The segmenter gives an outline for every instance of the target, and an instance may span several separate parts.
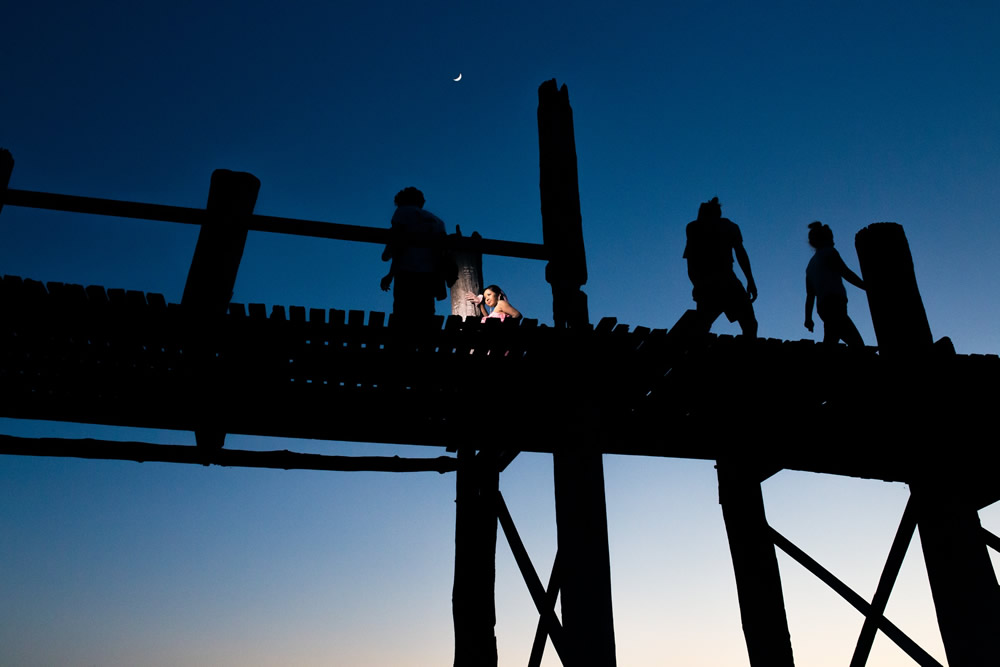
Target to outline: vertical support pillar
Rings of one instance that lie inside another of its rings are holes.
[[[1000,591],[984,540],[974,495],[980,471],[949,464],[935,455],[932,460],[915,461],[910,495],[915,504],[922,547],[939,626],[949,663],[952,667],[967,667],[997,663],[995,636],[1000,623]],[[917,286],[912,258],[902,227],[894,223],[875,223],[857,233],[856,244],[881,355],[894,364],[897,377],[894,387],[897,411],[915,415],[934,414],[937,407],[931,399],[907,390],[909,373],[927,375],[933,360],[931,331]],[[936,430],[920,423],[900,424],[925,438],[933,437]]]
[[[899,355],[899,353],[928,351],[933,342],[931,332],[917,284],[912,257],[902,226],[896,223],[883,222],[870,225],[856,233],[855,242],[861,271],[865,284],[873,324],[881,354]]]
[[[261,182],[251,174],[220,169],[213,172],[207,206],[208,218],[201,228],[181,301],[191,322],[196,355],[204,357],[203,362],[207,362],[216,320],[224,316],[232,295],[248,232],[246,218],[253,213]],[[197,445],[211,451],[224,446],[225,432],[214,425],[213,413],[218,407],[219,397],[214,395],[215,381],[205,377],[201,387],[202,396],[198,400],[198,408],[202,413],[196,420],[204,425],[196,430]]]
[[[544,82],[539,88],[538,125],[539,133],[541,210],[543,227],[543,242],[550,256],[545,275],[553,291],[553,314],[555,327],[588,325],[589,319],[586,294],[580,288],[588,281],[582,229],[576,153],[572,114],[565,83],[560,90],[554,79]]]
[[[598,448],[588,445],[586,432],[566,435],[574,445],[553,455],[558,549],[561,571],[562,622],[569,656],[567,667],[616,665],[616,656],[611,591],[610,561],[602,454]],[[586,294],[581,289],[587,279],[573,122],[567,87],[559,88],[554,79],[542,83],[538,90],[539,100],[538,115],[541,212],[544,244],[549,255],[545,278],[552,288],[554,324],[558,327],[590,327]],[[563,367],[570,373],[579,368],[578,359],[570,349],[563,349]],[[586,383],[581,378],[571,384],[583,400]],[[582,406],[585,402],[568,398],[571,405]]]
[[[495,563],[497,528],[497,499],[499,474],[493,460],[485,455],[477,456],[474,447],[465,446],[458,448],[458,468],[456,474],[456,508],[455,575],[452,600],[455,635],[455,652],[454,667],[496,667],[498,659],[495,632]]]
[[[580,452],[562,452],[554,454],[554,477],[558,551],[559,557],[562,622],[569,658],[564,664],[568,667],[613,667],[616,663],[616,655],[610,571],[610,559],[602,453],[586,447],[585,442]]]
[[[14,161],[11,153],[6,149],[0,147],[0,212],[2,212],[6,192],[14,165]]]
[[[768,528],[760,485],[760,478],[755,467],[745,460],[720,458],[717,464],[719,484],[719,499],[728,535],[736,580],[742,622],[750,664],[754,667],[792,667],[794,663],[775,549]]]
[[[480,294],[483,288],[482,261],[482,253],[471,250],[454,250],[452,255],[458,270],[457,279],[450,289],[452,315],[467,317],[479,317],[480,313],[477,306],[466,299],[466,293]],[[473,232],[470,239],[480,239],[481,237],[478,232]],[[461,237],[461,229],[456,226],[456,236]]]

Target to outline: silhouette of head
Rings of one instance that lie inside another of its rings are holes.
[[[721,205],[719,202],[718,197],[713,197],[710,201],[704,202],[700,205],[698,215],[698,220],[717,220],[721,218]]]
[[[507,300],[506,296],[501,288],[494,284],[488,286],[484,291],[484,303],[491,308],[496,306],[497,302],[500,300]]]
[[[411,186],[403,189],[395,195],[394,202],[396,206],[414,206],[422,208],[425,202],[423,193],[417,188]]]
[[[833,234],[830,227],[817,220],[809,224],[808,240],[810,245],[816,249],[826,248],[834,246]]]

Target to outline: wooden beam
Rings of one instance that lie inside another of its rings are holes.
[[[549,633],[547,629],[549,625],[543,616],[540,616],[532,646],[529,658],[528,667],[540,667]],[[559,559],[558,551],[554,560],[545,594],[545,603],[547,607],[554,609],[559,593]]]
[[[602,454],[581,441],[579,451],[556,452],[553,457],[558,552],[560,556],[561,599],[562,619],[569,655],[562,659],[566,667],[597,665],[608,667],[616,664],[616,654],[611,582],[610,558]]]
[[[945,470],[927,474],[923,481],[911,483],[911,496],[916,500],[921,544],[942,637],[950,667],[972,667],[990,664],[1000,664],[1000,657],[995,640],[1000,621],[1000,590],[983,535],[983,530],[972,493],[962,475]]]
[[[0,435],[0,454],[11,455],[133,461],[138,462],[155,462],[259,468],[317,470],[355,472],[451,472],[457,469],[456,458],[444,456],[433,458],[368,457],[347,457],[299,453],[286,450],[272,451],[221,450],[209,452],[195,446],[158,444],[130,441],[111,441],[92,439],[29,438]]]
[[[202,225],[209,216],[205,209],[135,202],[24,190],[12,188],[8,190],[6,203],[13,206],[136,219]],[[371,243],[385,245],[390,239],[390,230],[384,227],[373,227],[285,217],[254,214],[247,219],[247,230],[328,239]],[[459,239],[451,238],[446,243],[447,248],[474,251],[484,254],[539,260],[549,259],[543,244],[493,239],[476,239],[466,237]],[[421,239],[417,238],[411,244],[420,245]]]
[[[4,204],[9,194],[8,187],[14,164],[14,160],[10,151],[4,148],[0,148],[0,212],[2,212]]]
[[[563,665],[569,667],[569,647],[565,644],[568,640],[551,604],[547,601],[547,593],[540,580],[521,539],[504,500],[498,490],[497,503],[498,519],[529,592],[540,616],[540,623],[544,625],[544,630],[552,640],[555,649]]]
[[[817,562],[775,530],[769,527],[769,531],[774,544],[829,586],[860,612],[868,617],[875,616],[871,606],[864,599]],[[902,631],[883,616],[877,615],[877,624],[879,629],[922,667],[942,667],[939,663],[922,649]]]
[[[484,667],[495,666],[498,660],[495,632],[495,563],[497,528],[497,503],[499,474],[489,457],[477,456],[473,446],[463,446],[458,449],[458,471],[456,477],[455,573],[452,599],[455,636],[455,667]]]
[[[869,610],[866,616],[852,659],[850,667],[866,667],[878,628],[879,620],[883,618],[889,597],[903,562],[907,550],[916,528],[916,516],[912,499],[907,502],[895,537],[891,547]]]
[[[720,459],[717,463],[719,486],[719,499],[728,536],[736,581],[742,623],[750,664],[754,667],[793,667],[794,663],[777,561],[766,518],[760,484],[760,473],[745,459]]]
[[[553,79],[540,84],[539,92],[538,118],[541,206],[544,243],[550,258],[545,274],[553,293],[553,314],[555,326],[588,326],[589,320],[586,294],[579,289],[588,281],[583,237],[573,120],[566,85],[559,88]]]

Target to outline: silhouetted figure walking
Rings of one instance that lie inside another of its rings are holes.
[[[683,255],[688,261],[688,274],[693,286],[692,294],[697,306],[697,326],[700,332],[707,333],[720,314],[725,313],[730,322],[738,321],[746,339],[756,339],[758,324],[751,304],[757,297],[757,290],[739,227],[732,221],[721,216],[721,206],[717,197],[700,205],[697,219],[687,224],[686,230],[687,244]],[[737,277],[733,269],[734,255],[747,279],[746,289]]]
[[[812,318],[814,299],[817,303],[817,311],[824,323],[824,344],[836,344],[840,339],[850,346],[864,346],[863,339],[847,313],[847,298],[843,278],[860,289],[865,290],[864,281],[848,268],[834,246],[832,231],[828,225],[816,221],[809,224],[808,240],[815,252],[806,269],[806,283],[805,326],[811,333],[815,327]]]
[[[432,317],[435,313],[434,301],[446,298],[445,276],[441,272],[443,251],[437,248],[412,246],[393,239],[385,248],[382,254],[382,261],[392,260],[389,273],[383,277],[380,284],[383,291],[388,291],[391,284],[395,281],[393,292],[393,313],[398,317],[408,319]],[[391,229],[403,235],[424,234],[444,237],[446,233],[443,221],[432,213],[423,209],[425,200],[422,192],[414,187],[407,187],[395,195],[394,202],[397,208],[391,220]]]

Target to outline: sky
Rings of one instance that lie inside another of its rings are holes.
[[[997,256],[1000,251],[1000,6],[993,2],[666,2],[662,3],[428,2],[38,2],[5,5],[0,57],[0,144],[14,154],[13,188],[195,207],[205,206],[211,172],[218,167],[254,173],[262,182],[256,213],[387,227],[397,190],[415,184],[447,227],[508,240],[541,242],[536,111],[538,84],[552,78],[567,85],[574,114],[591,318],[668,329],[692,303],[683,259],[684,226],[713,195],[741,228],[760,295],[755,305],[761,337],[813,338],[802,325],[808,222],[829,223],[846,263],[858,270],[852,235],[874,221],[904,225],[933,335],[951,337],[959,353],[1000,353]],[[453,475],[252,470],[0,456],[0,662],[4,665],[443,665],[452,661]],[[618,662],[623,665],[747,665],[732,572],[712,462],[608,456],[605,461]],[[36,279],[153,291],[179,303],[198,232],[191,226],[5,208],[0,216],[0,272]],[[906,501],[906,485],[784,471],[762,485],[768,517],[773,526],[870,600]],[[235,290],[234,301],[389,312],[392,298],[377,288],[386,267],[374,245],[250,233]],[[820,667],[848,664],[862,621],[859,613],[778,552],[796,662]],[[501,477],[501,488],[543,581],[556,551],[551,456],[522,454]],[[501,666],[526,665],[537,616],[502,535],[498,540],[497,635]],[[907,555],[886,615],[944,663],[917,535]],[[540,262],[486,257],[483,271],[524,315],[551,324],[551,294]],[[193,444],[193,434],[6,420],[0,433]],[[229,447],[348,454],[440,455],[442,449],[229,437]],[[864,294],[848,286],[849,310],[867,344],[876,344]],[[869,665],[913,664],[881,635]],[[1000,532],[1000,510],[982,510],[983,525]],[[713,331],[736,333],[724,320]]]

